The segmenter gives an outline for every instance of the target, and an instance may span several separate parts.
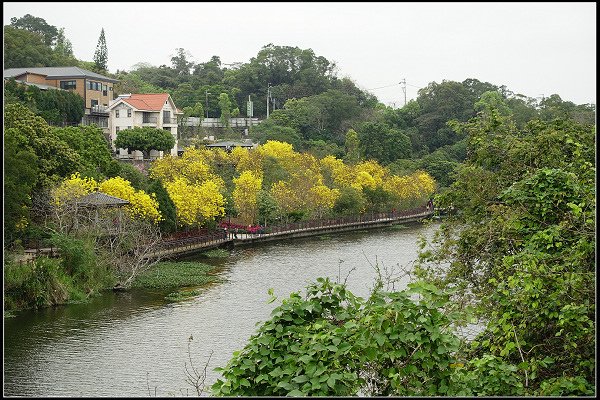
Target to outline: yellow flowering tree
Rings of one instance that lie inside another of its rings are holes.
[[[423,171],[417,171],[411,175],[401,176],[391,176],[383,182],[384,189],[391,194],[392,198],[401,206],[416,206],[423,203],[435,190],[435,180],[427,173]]]
[[[88,194],[94,191],[98,186],[97,182],[92,178],[82,178],[78,172],[61,182],[61,183],[52,190],[51,198],[52,198],[53,205],[59,207]]]
[[[333,189],[321,184],[312,187],[309,192],[309,197],[310,201],[309,203],[314,215],[318,218],[321,218],[333,208],[337,200],[341,196],[340,190],[335,188]]]
[[[179,225],[200,226],[209,221],[225,214],[224,207],[225,200],[222,194],[220,185],[210,180],[206,181],[199,185],[190,185],[188,181],[184,178],[176,178],[175,181],[165,182],[165,188],[175,205],[178,223]]]
[[[242,172],[248,170],[253,172],[257,176],[262,176],[262,161],[263,157],[261,152],[257,151],[253,151],[240,147],[234,147],[230,154],[230,158],[235,165],[238,172]]]
[[[258,202],[257,204],[258,195],[262,185],[262,178],[257,176],[252,171],[248,170],[241,173],[240,177],[232,179],[235,186],[233,193],[233,198],[235,206],[242,221],[249,224],[254,223],[257,217],[258,211]]]
[[[287,220],[289,214],[293,212],[304,210],[305,206],[301,198],[300,199],[289,183],[284,181],[278,181],[273,184],[270,190],[271,197],[275,200],[278,208],[283,214],[282,216]]]
[[[175,179],[183,177],[191,184],[198,184],[210,179],[214,181],[217,177],[210,165],[211,158],[205,150],[196,149],[188,146],[181,157],[174,157],[168,156],[154,161],[150,170],[150,177],[158,179],[164,182],[174,181]]]
[[[334,156],[329,155],[320,160],[321,170],[326,183],[331,186],[339,188],[351,186],[354,180],[352,168],[344,164],[344,162]]]
[[[99,190],[104,193],[129,201],[129,204],[124,208],[134,217],[148,219],[155,223],[159,222],[162,218],[161,214],[159,210],[159,205],[154,193],[150,195],[141,190],[137,190],[132,187],[130,182],[119,176],[104,181],[99,184]]]

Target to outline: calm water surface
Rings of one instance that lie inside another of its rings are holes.
[[[212,351],[206,384],[212,384],[220,375],[211,369],[226,364],[234,351],[242,348],[256,329],[256,324],[269,318],[271,310],[293,291],[303,291],[307,284],[321,276],[344,280],[352,269],[347,281],[349,289],[356,295],[367,296],[376,276],[373,266],[377,263],[389,270],[400,271],[401,267],[410,267],[417,254],[417,240],[420,234],[431,238],[436,226],[411,225],[403,227],[330,235],[235,249],[228,258],[217,261],[204,258],[198,260],[218,266],[217,272],[226,282],[207,287],[200,296],[180,303],[169,303],[164,300],[165,292],[144,292],[108,293],[93,299],[90,303],[66,306],[35,312],[21,312],[15,318],[4,318],[4,394],[10,396],[159,396],[178,396],[195,395],[194,389],[185,382],[185,362],[189,364],[188,348],[195,366],[201,370]],[[268,305],[268,288],[273,288],[278,300]]]

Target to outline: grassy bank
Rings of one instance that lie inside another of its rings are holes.
[[[92,243],[88,241],[78,240],[58,236],[53,239],[53,245],[58,247],[62,258],[39,257],[33,261],[27,262],[18,261],[17,255],[5,252],[4,268],[3,272],[4,282],[4,311],[16,311],[26,309],[35,309],[65,304],[83,302],[105,289],[113,286],[115,282],[115,275],[110,267],[99,262]]]

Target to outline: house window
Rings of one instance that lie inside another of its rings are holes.
[[[163,122],[166,123],[170,123],[170,111],[163,111]]]
[[[87,81],[87,89],[92,90],[100,91],[102,85],[98,82]]]
[[[75,80],[71,80],[69,81],[60,81],[60,88],[65,90],[76,89],[76,82]]]
[[[131,109],[127,109],[127,117],[131,117],[132,113]]]
[[[91,99],[91,106],[92,108],[96,106],[98,106],[99,103],[98,100],[94,99]]]
[[[128,125],[127,129],[131,129],[133,127],[129,126]]]
[[[119,118],[119,110],[115,110],[115,118]]]
[[[151,117],[151,113],[144,112],[143,115],[143,123],[151,123],[153,122]]]
[[[120,127],[116,126],[118,127],[115,128],[117,133],[120,131]]]
[[[103,96],[106,96],[107,95],[108,87],[107,85],[102,85],[102,88]]]

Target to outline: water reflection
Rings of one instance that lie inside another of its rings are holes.
[[[184,363],[188,362],[188,341],[195,367],[202,366],[212,351],[207,382],[211,384],[219,377],[211,368],[225,365],[234,351],[242,348],[259,323],[269,318],[271,310],[293,291],[302,291],[308,283],[321,276],[343,280],[351,270],[347,283],[353,294],[367,296],[375,278],[374,264],[389,268],[410,265],[417,255],[416,241],[419,234],[430,236],[435,228],[415,225],[399,229],[387,229],[300,239],[237,249],[227,259],[201,259],[219,267],[218,273],[226,282],[207,287],[201,295],[186,302],[171,304],[164,300],[165,292],[143,292],[107,293],[86,304],[78,304],[35,312],[25,312],[4,321],[4,385],[5,395],[38,396],[150,396],[181,396],[196,394],[185,381]],[[267,304],[269,287],[273,289],[280,300],[272,304]]]

